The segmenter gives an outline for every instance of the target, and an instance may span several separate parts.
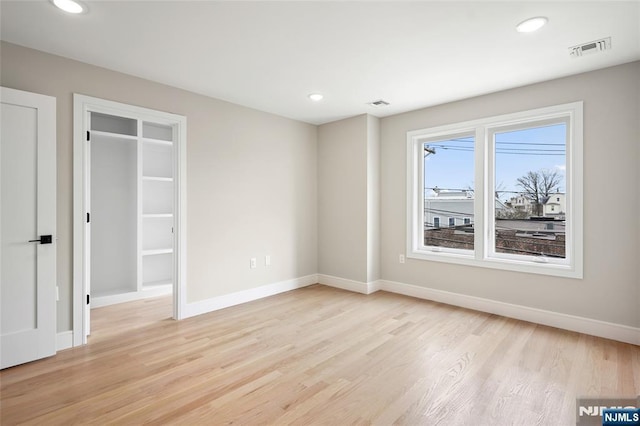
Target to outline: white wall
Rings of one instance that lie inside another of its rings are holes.
[[[137,141],[126,140],[104,139],[94,137],[91,146],[91,287],[91,291],[94,297],[110,294],[137,291]]]
[[[319,273],[362,282],[367,282],[367,115],[355,117],[319,126],[318,131],[318,266]]]
[[[317,207],[316,126],[291,120],[79,62],[2,42],[1,46],[0,85],[57,97],[58,235],[58,283],[60,287],[60,300],[58,304],[58,331],[71,330],[72,308],[72,96],[74,92],[129,104],[185,115],[188,122],[187,170],[188,188],[188,274],[187,297],[189,303],[217,296],[317,273]],[[249,269],[250,257],[258,257],[258,269]],[[271,255],[272,267],[265,267],[263,255]]]
[[[366,114],[318,126],[318,214],[319,236],[318,262],[320,274],[367,283],[380,279],[379,255],[380,251],[380,219],[379,210],[380,166],[379,119]]]
[[[640,106],[640,62],[619,66],[388,117],[381,120],[381,271],[383,279],[468,295],[636,327],[640,326],[640,190]],[[584,280],[577,280],[409,259],[405,264],[398,264],[398,254],[405,252],[406,216],[406,131],[464,121],[580,100],[584,102]],[[608,210],[615,205],[618,227],[602,223],[603,208]]]
[[[366,282],[373,282],[380,279],[380,203],[380,119],[369,115],[367,117],[367,145],[366,149],[367,153],[367,278]]]
[[[317,127],[3,42],[0,85],[58,97],[58,281],[62,292],[58,310],[58,331],[71,328],[72,92],[76,92],[184,115],[188,118],[188,302],[193,302],[292,278],[318,273],[364,282],[378,278],[616,323],[640,328],[640,172],[640,62],[560,79],[380,119],[364,115]],[[397,256],[405,252],[406,216],[406,131],[574,101],[584,100],[585,116],[585,192],[585,268],[583,281],[408,259],[400,265]],[[602,226],[600,209],[602,205],[617,207],[619,229]],[[258,269],[249,270],[249,257],[258,257]],[[273,267],[263,267],[266,253],[272,256]]]

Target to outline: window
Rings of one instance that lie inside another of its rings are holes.
[[[425,227],[422,243],[426,247],[441,247],[464,253],[474,249],[474,233],[457,233],[455,227],[456,218],[473,215],[474,211],[473,185],[474,179],[474,145],[475,135],[471,132],[463,132],[458,134],[449,134],[442,138],[437,135],[431,138],[426,138],[420,141],[417,148],[422,152],[420,182],[423,182],[419,204],[423,207],[424,223],[433,223],[432,227]],[[447,228],[441,228],[440,215],[447,217]]]
[[[582,278],[582,102],[568,104],[433,128],[407,132],[407,180],[408,184],[407,205],[407,256],[414,258],[577,278]],[[448,228],[440,228],[440,218],[444,214],[448,219]],[[455,227],[456,220],[472,227]]]

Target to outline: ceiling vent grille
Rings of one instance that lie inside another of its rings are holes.
[[[382,107],[390,105],[390,103],[381,99],[369,103],[369,105],[370,105],[374,107]]]
[[[569,52],[571,57],[579,57],[587,55],[592,54],[611,49],[611,37],[605,38],[590,42],[575,46],[569,48]]]

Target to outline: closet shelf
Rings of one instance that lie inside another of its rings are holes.
[[[171,177],[150,176],[149,176],[144,176],[141,178],[145,181],[154,181],[169,182],[173,182],[173,178]]]
[[[142,256],[160,255],[165,254],[169,254],[173,253],[173,249],[171,248],[167,248],[169,249],[163,249],[143,250],[141,251]]]
[[[143,214],[142,217],[146,219],[147,218],[172,218],[174,214],[170,213],[160,213],[158,214]]]
[[[143,282],[143,291],[148,290],[146,291],[151,290],[159,287],[163,287],[170,286],[173,284],[172,280],[168,279],[169,280],[163,280],[148,282]]]
[[[129,135],[109,132],[97,130],[91,130],[90,132],[92,138],[96,136],[115,139],[125,139],[135,141],[139,138],[136,136]]]
[[[173,145],[173,142],[159,139],[147,138],[141,138],[142,142],[145,143],[156,144],[161,145],[165,145],[169,146]]]

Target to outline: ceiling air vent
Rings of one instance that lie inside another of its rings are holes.
[[[390,105],[389,102],[383,101],[385,100],[380,99],[369,103],[369,105],[373,106],[374,107],[382,107]]]
[[[605,38],[590,42],[575,46],[569,48],[569,52],[571,57],[579,57],[611,49],[611,37]]]

